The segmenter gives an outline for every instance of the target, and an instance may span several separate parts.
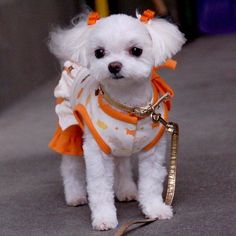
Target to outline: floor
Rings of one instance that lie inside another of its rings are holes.
[[[236,229],[236,133],[236,35],[203,37],[185,46],[182,52],[177,56],[178,64],[176,71],[163,71],[162,74],[174,88],[176,94],[171,119],[179,123],[181,134],[179,158],[178,162],[177,189],[174,205],[175,215],[172,220],[158,221],[128,233],[128,235],[217,235],[235,235]],[[8,236],[21,235],[48,235],[52,236],[64,235],[68,236],[77,235],[113,235],[115,230],[104,232],[93,231],[90,224],[90,212],[88,206],[76,207],[67,207],[64,201],[63,192],[59,171],[60,157],[47,148],[47,144],[54,130],[55,121],[53,91],[56,81],[52,81],[39,88],[0,114],[0,235]],[[143,217],[135,202],[130,203],[117,203],[119,221],[120,225],[128,220],[135,219]]]

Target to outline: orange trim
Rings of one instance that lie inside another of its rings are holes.
[[[80,127],[83,132],[84,132],[84,128],[83,117],[81,117],[80,113],[75,110],[74,112],[73,110],[73,113],[75,117],[78,122],[78,126]]]
[[[123,112],[113,109],[108,103],[104,103],[103,98],[103,97],[100,93],[98,96],[98,103],[100,107],[105,113],[114,118],[122,121],[127,122],[131,124],[137,124],[138,120],[143,118],[141,118],[137,117],[132,114],[123,113]],[[158,93],[158,87],[154,84],[156,83],[152,83],[154,93],[153,97],[154,101],[154,104],[158,99],[159,94]]]
[[[160,139],[163,135],[164,133],[166,128],[164,128],[166,127],[162,125],[160,129],[160,130],[156,136],[148,145],[143,148],[143,150],[147,151],[149,150],[156,145],[156,144]],[[164,105],[164,117],[163,117],[167,122],[168,118],[168,112],[167,107],[168,106]]]
[[[98,97],[98,103],[100,107],[105,113],[114,118],[119,120],[127,122],[133,124],[137,124],[138,120],[138,118],[134,116],[129,115],[131,114],[126,114],[116,110],[112,108],[109,104],[105,104],[103,101],[103,98],[101,94],[99,94]]]
[[[100,147],[104,153],[109,154],[111,153],[111,149],[110,148],[104,141],[95,128],[87,112],[85,107],[81,104],[80,104],[76,106],[75,114],[78,115],[79,113],[80,117],[82,117],[84,121],[88,127],[93,136],[97,143]]]

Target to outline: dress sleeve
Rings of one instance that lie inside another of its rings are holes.
[[[68,70],[72,65],[72,63],[68,62],[66,62],[64,66],[65,69],[63,71],[60,79],[59,82],[54,91],[54,96],[56,97],[57,103],[56,108],[55,106],[55,111],[58,116],[59,122],[59,124],[62,130],[64,130],[73,125],[79,124],[78,123],[74,116],[72,107],[70,102],[70,98],[73,84],[73,78],[70,74]]]

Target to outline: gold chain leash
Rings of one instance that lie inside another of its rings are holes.
[[[171,144],[170,161],[168,173],[167,186],[167,190],[165,200],[166,205],[171,205],[173,201],[175,193],[176,183],[176,178],[177,158],[178,147],[179,135],[179,128],[177,123],[171,122],[167,122],[163,119],[159,113],[158,114],[153,111],[151,114],[151,119],[152,117],[153,122],[159,122],[166,127],[166,129],[171,135]],[[121,226],[114,235],[115,236],[122,236],[126,233],[128,228],[133,225],[138,225],[136,228],[153,222],[159,219],[143,219],[139,220],[131,221]]]

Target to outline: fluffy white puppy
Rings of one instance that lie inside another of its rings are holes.
[[[153,96],[153,89],[149,78],[153,67],[160,65],[179,51],[186,40],[176,26],[162,19],[153,19],[145,24],[138,19],[126,15],[120,14],[99,19],[94,25],[87,25],[86,20],[82,20],[69,29],[55,31],[51,35],[50,50],[62,61],[70,61],[87,70],[93,80],[102,85],[111,97],[116,101],[127,106],[138,107],[148,104]],[[172,208],[164,203],[162,198],[163,182],[167,172],[164,165],[166,145],[165,134],[154,147],[147,151],[133,151],[132,155],[117,156],[112,153],[108,154],[103,152],[85,124],[83,139],[84,158],[66,155],[62,157],[61,171],[63,179],[66,201],[68,205],[74,206],[86,203],[88,193],[88,201],[92,214],[92,225],[94,229],[105,230],[114,228],[118,225],[116,210],[114,203],[114,193],[120,201],[138,200],[143,213],[149,218],[170,219],[172,215]],[[139,178],[137,187],[133,179],[130,161],[131,156],[138,159]],[[70,84],[64,97],[71,97]],[[67,101],[66,107],[72,110],[71,104]]]

